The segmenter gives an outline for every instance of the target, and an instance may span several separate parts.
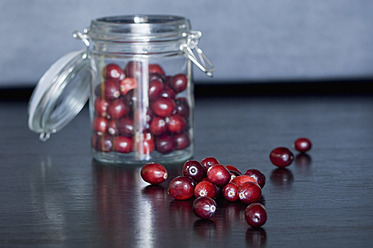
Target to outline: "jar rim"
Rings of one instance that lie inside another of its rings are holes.
[[[151,40],[157,40],[168,39],[177,37],[181,37],[182,33],[189,32],[191,29],[190,21],[186,17],[171,15],[122,15],[118,16],[111,16],[103,17],[92,20],[88,33],[89,37],[93,40],[144,40],[142,39]]]

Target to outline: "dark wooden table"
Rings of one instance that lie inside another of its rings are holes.
[[[373,95],[339,95],[335,96],[319,95],[306,95],[298,96],[230,94],[230,97],[199,95],[196,100],[195,121],[195,159],[200,160],[207,156],[216,156],[222,163],[234,165],[243,171],[249,168],[258,168],[267,176],[267,183],[263,189],[264,199],[268,214],[268,222],[260,229],[251,229],[245,221],[242,204],[219,201],[217,213],[213,221],[200,221],[191,211],[191,201],[174,201],[166,192],[168,180],[159,187],[149,187],[139,176],[139,167],[134,166],[118,167],[104,165],[92,160],[89,144],[89,117],[87,108],[64,129],[57,133],[46,143],[40,143],[36,134],[30,132],[27,127],[27,101],[0,101],[0,247],[208,247],[373,247]],[[277,169],[270,163],[268,155],[272,149],[278,146],[292,147],[293,140],[302,136],[310,137],[314,148],[306,155],[297,155],[293,164],[286,169]],[[181,173],[181,164],[167,166],[171,178]]]

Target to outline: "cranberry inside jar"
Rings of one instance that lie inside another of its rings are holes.
[[[190,159],[192,152],[191,94],[189,85],[188,75],[184,73],[168,74],[168,70],[159,64],[130,60],[124,63],[109,61],[102,69],[100,82],[95,88],[91,114],[93,119],[92,130],[92,147],[99,160],[112,160],[128,162],[135,161],[144,161],[148,160],[164,162],[164,160],[176,161]],[[109,146],[104,149],[96,144],[99,138],[114,141],[113,146]]]

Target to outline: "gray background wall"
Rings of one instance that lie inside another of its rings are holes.
[[[127,14],[170,14],[186,16],[191,19],[193,29],[202,31],[203,35],[200,46],[214,63],[216,70],[214,78],[210,80],[195,68],[195,80],[207,82],[213,80],[217,82],[285,80],[309,80],[366,77],[373,78],[373,1],[369,0],[234,0],[227,1],[209,0],[190,0],[186,1],[162,0],[0,0],[0,87],[31,86],[35,84],[44,72],[54,61],[67,52],[83,48],[82,43],[73,39],[71,35],[73,30],[80,30],[89,25],[91,19],[104,16]]]

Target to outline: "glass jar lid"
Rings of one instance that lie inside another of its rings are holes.
[[[44,141],[49,139],[50,135],[58,131],[67,125],[82,109],[89,98],[90,88],[90,84],[93,76],[86,50],[82,50],[69,53],[57,60],[46,72],[39,81],[31,97],[28,108],[28,125],[31,130],[40,134],[39,140]]]

